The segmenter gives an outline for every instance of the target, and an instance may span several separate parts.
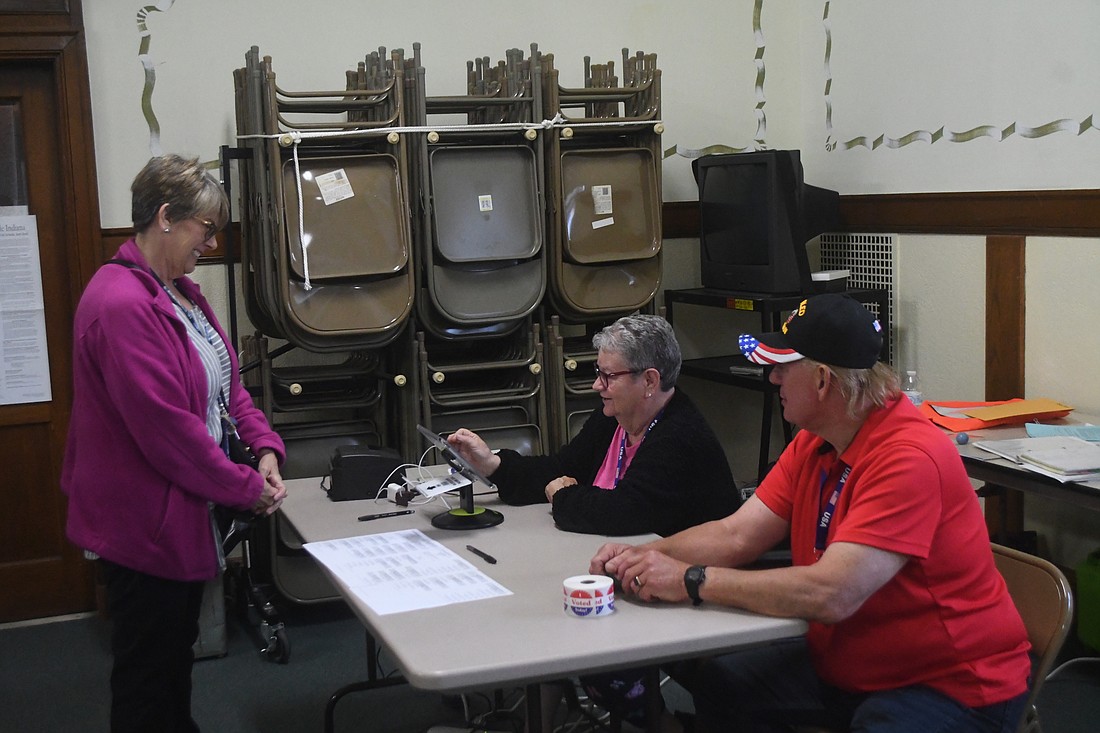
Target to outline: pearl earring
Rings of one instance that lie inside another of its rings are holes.
[[[168,233],[171,231],[170,228],[171,227],[166,227],[162,230],[166,233]]]

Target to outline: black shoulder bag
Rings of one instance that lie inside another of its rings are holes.
[[[258,469],[259,459],[248,444],[239,436],[235,419],[230,416],[228,408],[223,396],[219,394],[219,401],[221,408],[220,418],[226,443],[226,452],[229,458],[235,463],[249,466],[254,469]]]

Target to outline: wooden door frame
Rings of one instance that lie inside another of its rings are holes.
[[[84,287],[100,263],[99,250],[100,217],[88,69],[81,0],[67,0],[68,12],[0,13],[0,61],[19,60],[46,60],[53,64],[59,84],[57,95],[59,105],[61,133],[68,146],[62,157],[63,194],[68,213],[64,226],[66,241],[70,243],[69,265],[71,270],[72,301],[76,304]]]
[[[100,224],[87,57],[80,0],[59,0],[50,5],[54,10],[21,13],[0,11],[0,65],[29,65],[48,69],[52,85],[51,96],[56,108],[56,135],[50,143],[57,146],[56,188],[52,192],[64,215],[51,222],[58,260],[53,270],[67,281],[59,284],[61,291],[68,291],[69,312],[59,315],[71,324],[73,312],[83,289],[100,263]],[[40,413],[48,416],[49,461],[54,464],[51,482],[59,475],[63,449],[71,414],[71,390],[56,390],[50,405],[33,404],[12,406],[4,412],[18,424],[39,422]],[[91,565],[79,559],[79,549],[69,546],[62,552],[66,584],[83,583],[86,587],[66,599],[43,600],[46,606],[56,606],[60,612],[89,609],[95,606]],[[66,364],[71,362],[71,331],[66,327],[66,337],[50,339],[51,356],[62,355]],[[60,493],[60,487],[51,484],[42,490]],[[63,524],[56,527],[59,534],[64,532]]]

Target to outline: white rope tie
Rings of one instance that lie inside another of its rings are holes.
[[[305,238],[304,219],[304,204],[298,148],[303,140],[361,136],[374,136],[405,133],[412,134],[436,132],[503,131],[524,131],[532,129],[551,129],[569,127],[567,119],[559,112],[551,119],[545,119],[537,123],[501,123],[477,125],[419,126],[391,127],[357,130],[327,131],[304,131],[293,129],[277,133],[238,135],[237,139],[277,139],[287,138],[291,147],[294,165],[298,212],[298,231],[302,254],[304,289],[309,292],[312,288],[309,270],[308,243]],[[637,126],[640,122],[587,122],[579,123],[583,128]],[[654,120],[646,124],[661,125],[661,120]]]
[[[298,211],[298,220],[299,240],[301,245],[304,283],[304,288],[307,292],[312,289],[309,272],[308,253],[308,243],[305,238],[304,223],[304,204],[298,150],[301,137],[292,131],[293,145],[293,151]]]
[[[256,139],[278,139],[288,135],[293,145],[304,140],[355,137],[387,136],[392,133],[405,134],[424,134],[434,132],[471,132],[475,131],[498,132],[550,129],[569,127],[596,128],[636,127],[641,124],[650,125],[663,124],[661,119],[643,121],[571,122],[560,113],[553,118],[534,123],[528,122],[430,126],[426,125],[371,128],[366,129],[346,130],[305,131],[292,128],[276,133],[262,133],[237,135],[237,140]]]

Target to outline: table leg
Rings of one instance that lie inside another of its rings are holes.
[[[527,733],[543,733],[542,718],[541,691],[541,683],[532,683],[526,685],[525,696],[525,707],[526,727]]]
[[[758,469],[756,477],[757,483],[762,478],[770,460],[770,444],[775,394],[765,386],[763,393],[763,405],[759,446]]]
[[[366,641],[368,661],[368,679],[343,686],[331,695],[326,705],[324,716],[324,733],[334,733],[335,727],[335,708],[339,701],[348,694],[393,686],[406,683],[404,676],[399,676],[384,678],[378,675],[378,648],[376,640],[368,630],[366,636]]]
[[[338,702],[348,694],[398,685],[407,683],[404,677],[388,677],[361,681],[345,685],[332,694],[326,705],[324,717],[324,733],[334,733],[335,727],[335,708]]]
[[[647,733],[659,733],[661,726],[661,719],[664,709],[661,687],[661,680],[660,667],[655,665],[647,670],[645,678],[646,704],[645,716]]]

